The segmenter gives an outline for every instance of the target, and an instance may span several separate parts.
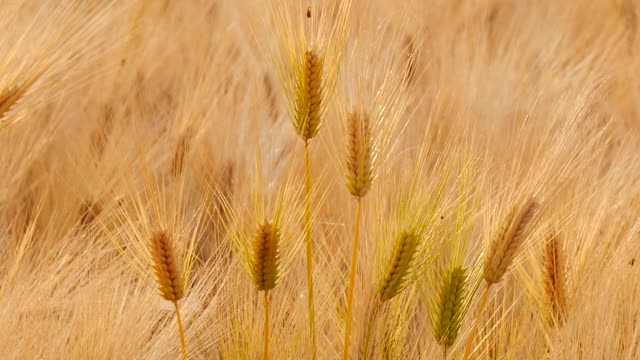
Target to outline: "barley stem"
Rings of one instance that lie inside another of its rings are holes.
[[[177,320],[179,331],[181,343],[181,347],[182,355],[183,360],[187,360],[188,359],[187,355],[186,344],[185,340],[183,327],[181,318],[177,301],[172,302],[174,305],[177,318]]]
[[[364,351],[362,359],[368,359],[369,349],[374,327],[378,316],[379,311],[383,303],[381,300],[377,300],[372,316],[370,320],[365,339]]]
[[[357,259],[361,212],[361,197],[357,197],[356,220],[354,234],[354,238],[351,263],[350,279],[348,289],[347,311],[346,320],[346,327],[344,345],[344,350],[343,359],[346,360],[349,358],[349,345],[351,325],[352,306],[355,286],[355,278],[357,266]]]
[[[306,246],[307,268],[308,296],[308,301],[310,334],[312,343],[312,359],[315,360],[317,358],[316,351],[315,315],[314,304],[313,279],[313,257],[311,233],[311,188],[310,167],[309,144],[308,140],[304,143],[305,163],[305,189],[306,193],[305,200],[305,238]]]
[[[490,291],[491,285],[487,285],[487,286],[483,292],[480,305],[477,311],[475,322],[471,334],[470,334],[465,347],[464,360],[466,360],[469,358],[473,344],[475,336],[478,330],[479,319],[483,312],[487,302]]]
[[[264,360],[268,360],[269,358],[269,298],[268,291],[264,291],[264,306],[265,310],[264,335]]]

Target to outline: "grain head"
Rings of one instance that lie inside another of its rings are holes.
[[[529,197],[524,202],[515,205],[503,220],[501,227],[494,233],[494,237],[486,254],[483,277],[488,284],[493,284],[501,281],[505,273],[517,255],[525,239],[526,231],[531,224],[537,209],[538,205],[533,197]]]
[[[363,110],[351,112],[348,122],[347,165],[347,170],[346,174],[347,178],[347,187],[351,195],[360,198],[365,196],[368,192],[371,186],[373,179],[373,145],[370,120],[368,116]]]
[[[467,277],[466,276],[466,269],[458,266],[449,269],[442,275],[438,304],[437,317],[434,326],[434,334],[437,342],[446,348],[451,347],[456,339],[462,323],[463,315],[463,301],[465,297]]]
[[[278,37],[277,44],[273,45],[272,55],[284,92],[289,115],[296,132],[303,141],[307,142],[316,136],[324,122],[327,110],[332,98],[338,75],[341,60],[348,34],[348,23],[351,1],[337,1],[318,2],[314,1],[307,7],[297,4],[272,1],[270,10],[271,14],[270,23]],[[336,11],[335,16],[329,15]]]
[[[273,289],[275,286],[279,275],[278,271],[279,267],[279,246],[280,238],[279,229],[274,226],[266,220],[259,226],[252,244],[252,260],[250,266],[251,271],[250,276],[259,291],[267,291]]]
[[[562,244],[556,234],[549,236],[545,244],[542,258],[544,274],[544,286],[546,302],[549,309],[549,315],[551,323],[559,325],[564,321],[566,306],[565,267]]]
[[[177,259],[170,236],[165,230],[161,230],[154,232],[151,236],[151,253],[154,264],[154,271],[160,294],[167,301],[175,302],[181,299],[184,295],[184,284]]]

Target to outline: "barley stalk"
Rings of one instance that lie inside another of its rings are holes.
[[[313,285],[313,250],[312,243],[311,220],[311,184],[310,171],[309,146],[308,142],[305,142],[304,155],[305,153],[305,202],[304,211],[305,225],[304,230],[306,249],[306,262],[308,293],[308,306],[310,333],[312,344],[312,359],[316,360],[316,342],[315,319],[314,294]]]
[[[356,214],[356,221],[354,233],[354,238],[351,262],[351,267],[349,284],[348,289],[346,324],[343,359],[347,360],[349,357],[349,343],[351,327],[351,320],[355,283],[355,279],[357,264],[357,260],[360,225],[361,211],[361,198],[357,197]]]
[[[263,358],[266,360],[270,359],[269,358],[269,296],[268,291],[264,291],[264,309],[265,313],[264,326],[264,353]]]

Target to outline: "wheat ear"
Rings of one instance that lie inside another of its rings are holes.
[[[476,321],[473,329],[467,341],[465,349],[464,360],[468,359],[478,327],[478,322],[486,304],[489,294],[491,286],[501,281],[505,273],[513,261],[525,239],[525,231],[535,215],[538,205],[534,197],[529,197],[522,204],[514,206],[507,216],[492,242],[484,264],[483,275],[487,285],[483,293],[481,303],[476,315]]]
[[[162,230],[152,234],[151,239],[151,253],[154,265],[154,270],[160,294],[164,299],[173,303],[175,308],[180,336],[183,359],[187,359],[187,353],[184,332],[177,302],[184,297],[184,284],[178,266],[176,257],[169,234],[166,231]]]

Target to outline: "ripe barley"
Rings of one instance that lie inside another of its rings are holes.
[[[468,359],[478,327],[478,321],[486,305],[490,292],[491,286],[501,281],[504,275],[515,258],[521,246],[525,239],[525,232],[532,221],[536,212],[538,205],[534,197],[529,197],[522,204],[514,206],[505,218],[503,223],[493,239],[486,257],[483,270],[483,277],[487,284],[482,296],[481,301],[476,316],[476,322],[472,331],[467,341],[465,349],[464,360]]]
[[[278,272],[279,266],[279,246],[280,236],[279,229],[274,226],[265,220],[258,228],[253,244],[253,253],[251,267],[251,277],[256,287],[260,291],[267,291],[274,288],[279,276]]]
[[[532,220],[538,206],[534,198],[530,197],[521,205],[513,208],[505,219],[503,224],[496,234],[489,249],[485,263],[483,276],[488,285],[492,285],[501,281],[504,275],[516,256],[525,238],[524,234],[527,227]]]
[[[299,77],[298,92],[296,96],[296,106],[295,115],[293,119],[293,124],[297,133],[306,143],[316,136],[320,128],[322,120],[322,109],[324,105],[324,94],[322,74],[323,70],[323,60],[314,49],[307,49],[304,54],[303,61],[301,65],[301,76]]]
[[[547,303],[550,310],[549,319],[552,325],[562,325],[566,312],[565,272],[565,270],[562,247],[558,238],[556,235],[551,235],[546,242],[543,254],[544,286]]]
[[[183,359],[187,359],[186,345],[183,328],[177,301],[183,298],[184,294],[184,283],[179,270],[177,260],[169,234],[163,229],[152,234],[151,239],[151,254],[154,264],[154,270],[160,294],[164,299],[173,303],[176,313],[180,336]]]
[[[352,112],[349,116],[348,123],[347,156],[347,165],[346,170],[347,181],[346,185],[351,195],[360,198],[364,197],[368,192],[371,187],[373,180],[373,141],[371,129],[371,124],[368,115],[362,110]]]

